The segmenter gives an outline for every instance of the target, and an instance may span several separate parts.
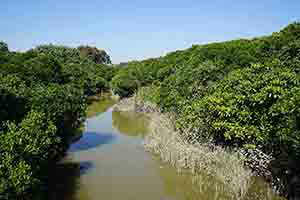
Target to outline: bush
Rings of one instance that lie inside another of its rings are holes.
[[[8,46],[6,43],[0,41],[0,52],[8,52],[9,51]]]
[[[159,71],[160,64],[157,59],[150,59],[140,63],[138,62],[130,62],[124,69],[122,66],[113,78],[111,82],[111,86],[114,92],[120,96],[123,97],[127,97],[133,95],[134,92],[139,88],[150,84],[157,79],[158,69]]]
[[[163,57],[137,62],[132,62],[118,71],[112,80],[112,90],[122,97],[133,95],[134,91],[143,99],[158,105],[163,112],[173,112],[176,116],[176,132],[185,136],[188,142],[192,143],[212,141],[216,144],[232,148],[238,147],[247,149],[254,148],[272,156],[279,165],[273,172],[274,180],[284,180],[280,185],[286,186],[293,174],[296,183],[299,178],[299,165],[292,163],[297,163],[300,157],[300,100],[299,96],[300,88],[300,23],[292,23],[282,30],[271,35],[247,40],[243,39],[204,45],[193,45],[190,49],[170,53]],[[280,161],[282,157],[284,157],[284,163]],[[190,135],[184,135],[187,131]]]
[[[95,47],[85,46],[79,46],[78,48],[80,52],[80,57],[83,58],[87,58],[98,64],[111,64],[111,60],[109,55],[103,50],[100,50]]]
[[[125,73],[120,73],[113,78],[111,83],[112,87],[113,88],[115,93],[122,97],[127,97],[131,95],[135,92],[138,87],[138,83],[134,78],[129,75],[128,75]]]
[[[19,121],[24,117],[27,111],[26,105],[27,101],[26,98],[26,94],[28,91],[24,82],[20,78],[15,75],[10,75],[4,76],[0,74],[0,131],[2,128],[3,124],[5,120]]]
[[[218,140],[224,140],[231,143],[240,145],[249,144],[262,146],[267,150],[268,148],[275,149],[281,145],[285,147],[297,146],[298,142],[299,133],[294,124],[295,116],[299,115],[298,111],[297,98],[293,95],[300,87],[299,75],[295,74],[291,68],[282,66],[277,60],[271,63],[263,64],[256,64],[248,68],[241,70],[236,70],[229,74],[222,82],[211,88],[209,94],[202,98],[190,102],[191,109],[186,108],[186,115],[195,115],[194,119],[197,119],[193,123],[200,127],[205,126],[212,137]],[[190,120],[192,116],[186,116]]]
[[[187,128],[198,135],[199,140],[205,138],[212,138],[218,143],[244,147],[254,146],[262,148],[266,153],[287,151],[296,154],[299,146],[299,106],[296,94],[299,89],[300,46],[299,48],[300,28],[300,23],[293,23],[281,31],[272,35],[250,40],[235,40],[226,42],[203,45],[194,45],[189,49],[171,53],[164,57],[129,63],[127,67],[119,70],[112,82],[112,89],[121,96],[128,96],[137,91],[146,99],[160,106],[163,111],[171,111],[178,115],[177,128],[183,130]]]
[[[46,164],[50,156],[55,156],[55,151],[54,147],[59,146],[60,140],[56,135],[56,127],[52,122],[46,119],[46,115],[32,110],[22,121],[20,124],[10,123],[7,124],[7,130],[0,132],[0,148],[1,152],[0,167],[0,195],[1,199],[9,199],[16,198],[35,188],[39,182],[39,178],[38,176],[42,169],[41,167]]]
[[[85,112],[87,104],[87,95],[93,95],[103,90],[108,89],[108,82],[111,78],[114,71],[109,66],[96,64],[88,58],[81,59],[78,49],[49,45],[45,45],[23,53],[13,53],[0,51],[0,199],[43,199],[47,195],[43,186],[47,184],[48,165],[62,156],[72,140],[75,137],[80,126],[85,117]]]

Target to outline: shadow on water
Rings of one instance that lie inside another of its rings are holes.
[[[106,109],[110,103],[108,99],[106,106],[102,107],[103,103],[101,101],[90,106],[90,113],[93,117],[85,124],[88,131],[82,134],[82,136],[79,140],[72,144],[65,158],[50,169],[49,177],[48,200],[86,200],[103,199],[107,200],[132,199],[174,199],[178,200],[213,199],[231,200],[228,189],[223,183],[211,176],[209,176],[204,172],[196,176],[188,171],[182,170],[180,175],[175,167],[174,168],[167,163],[162,163],[158,156],[154,158],[154,164],[150,156],[142,150],[138,148],[136,141],[140,141],[148,132],[149,116],[140,113],[128,112],[116,112]],[[264,183],[253,179],[253,183],[249,189],[244,200],[273,200],[277,199]],[[118,144],[111,148],[99,148],[104,145],[113,143],[118,136]],[[115,132],[131,137],[120,137]],[[98,114],[106,110],[102,116]],[[103,149],[107,150],[102,152]]]
[[[69,152],[75,152],[87,150],[93,148],[95,148],[101,145],[108,144],[112,143],[114,141],[115,137],[114,135],[94,132],[85,132],[80,139],[76,143],[72,144],[70,148],[69,147]]]
[[[270,167],[271,169],[272,175],[276,184],[282,186],[278,189],[282,194],[286,195],[289,200],[299,200],[300,198],[300,161],[299,157],[288,155],[287,153],[283,152],[275,157],[277,158],[273,160]]]
[[[48,182],[48,199],[51,200],[58,200],[56,199],[65,200],[76,200],[77,198],[75,194],[79,187],[79,181],[80,176],[88,172],[91,168],[92,170],[93,166],[92,162],[86,161],[83,162],[64,162],[56,164],[55,166],[51,168],[50,174]]]
[[[47,188],[48,200],[76,200],[80,199],[89,200],[89,195],[87,190],[81,189],[84,188],[82,184],[80,184],[81,176],[87,173],[95,167],[92,161],[83,161],[77,162],[73,160],[69,160],[65,158],[59,162],[49,168]],[[89,131],[85,132],[82,132],[83,128],[76,135],[72,140],[73,144],[69,147],[68,153],[84,151],[98,147],[102,145],[109,144],[113,142],[116,137],[107,133],[93,132]],[[115,102],[109,98],[104,97],[99,101],[92,101],[87,111],[87,117],[93,117],[107,111]],[[78,194],[78,190],[81,190],[80,194]]]
[[[79,167],[80,175],[82,175],[86,174],[89,170],[93,168],[93,166],[92,162],[86,161],[85,162],[81,162],[79,163]]]

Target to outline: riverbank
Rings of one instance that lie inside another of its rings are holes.
[[[96,114],[86,118],[84,125],[84,132],[81,138],[75,143],[71,145],[64,158],[51,169],[49,192],[49,200],[54,200],[58,199],[65,200],[96,200],[100,198],[111,200],[128,199],[139,199],[148,200],[165,199],[172,200],[217,199],[228,200],[237,199],[230,190],[231,182],[225,184],[213,174],[208,174],[206,170],[196,169],[193,174],[191,169],[169,164],[168,160],[163,160],[158,154],[154,154],[152,149],[144,148],[146,144],[145,140],[153,134],[149,132],[152,125],[152,117],[155,112],[147,112],[149,113],[127,111],[125,112],[113,110],[111,106],[114,102],[108,103],[109,99],[103,99],[90,105],[89,109],[93,109]],[[282,200],[276,194],[272,193],[266,183],[255,177],[251,177],[246,194],[242,199],[245,200]]]
[[[268,166],[272,159],[272,157],[264,154],[260,151],[256,149],[244,150],[246,149],[231,149],[215,145],[213,142],[206,142],[200,143],[195,138],[191,138],[191,134],[187,131],[183,131],[179,132],[175,130],[174,125],[175,118],[174,114],[168,113],[161,113],[159,108],[151,103],[145,102],[137,97],[135,96],[130,98],[122,99],[118,104],[114,106],[114,110],[121,111],[129,111],[149,113],[151,120],[149,129],[149,133],[145,139],[145,148],[160,156],[161,160],[169,163],[180,171],[182,169],[189,169],[195,176],[195,183],[201,183],[201,177],[198,173],[205,171],[207,175],[218,179],[221,187],[226,187],[232,199],[241,199],[247,192],[251,184],[252,177],[259,175],[270,179],[271,173],[268,169]],[[189,141],[185,138],[189,137]]]
[[[217,183],[214,179],[202,176],[203,182],[202,190],[199,190],[198,186],[193,184],[195,177],[187,170],[182,170],[179,175],[177,169],[161,161],[159,157],[144,149],[143,142],[148,133],[149,119],[148,114],[132,112],[121,112],[113,111],[109,105],[104,112],[99,111],[97,114],[86,119],[83,137],[77,142],[71,146],[64,159],[52,168],[51,193],[49,200],[54,200],[58,199],[65,200],[96,200],[100,197],[107,200],[134,199],[152,200],[161,199],[176,200],[199,199],[215,199],[230,200],[227,196],[227,190],[220,188],[215,192],[214,188]],[[94,105],[89,109],[102,107],[107,104],[105,99],[98,102],[98,106]],[[257,191],[254,187],[253,191]]]

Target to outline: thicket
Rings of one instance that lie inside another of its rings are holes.
[[[122,67],[112,80],[112,87],[115,92],[123,97],[129,96],[138,91],[146,99],[157,105],[165,112],[174,112],[177,116],[176,129],[181,130],[189,130],[191,134],[196,135],[199,141],[213,140],[218,144],[246,148],[258,148],[269,154],[276,156],[283,155],[288,155],[286,163],[291,159],[298,160],[300,155],[300,100],[299,96],[300,88],[300,23],[295,22],[289,25],[284,29],[269,36],[259,37],[251,39],[242,39],[225,42],[202,45],[194,45],[186,50],[173,52],[163,57],[137,62],[130,62],[126,68]],[[281,173],[291,170],[284,168],[280,168]]]
[[[108,88],[108,83],[113,75],[113,69],[103,63],[97,63],[88,56],[82,56],[78,49],[60,46],[48,45],[41,46],[23,53],[17,52],[9,52],[7,45],[3,41],[0,44],[0,199],[42,199],[46,193],[48,168],[51,162],[61,157],[78,130],[85,117],[86,105],[86,100],[88,95],[93,95]]]

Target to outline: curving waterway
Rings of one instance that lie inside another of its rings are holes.
[[[160,162],[158,158],[149,152],[145,151],[143,144],[143,138],[147,133],[148,118],[145,114],[129,112],[114,112],[111,107],[115,102],[109,98],[105,98],[98,102],[94,102],[89,108],[84,133],[80,140],[73,144],[67,153],[66,157],[53,168],[49,184],[49,199],[52,200],[155,200],[197,200],[226,199],[226,190],[217,189],[214,180],[210,178],[204,179],[201,188],[198,184],[193,184],[194,178],[190,173],[184,171],[180,173],[175,169],[166,164]],[[264,182],[256,178],[250,189],[245,199],[279,199],[271,191]]]

